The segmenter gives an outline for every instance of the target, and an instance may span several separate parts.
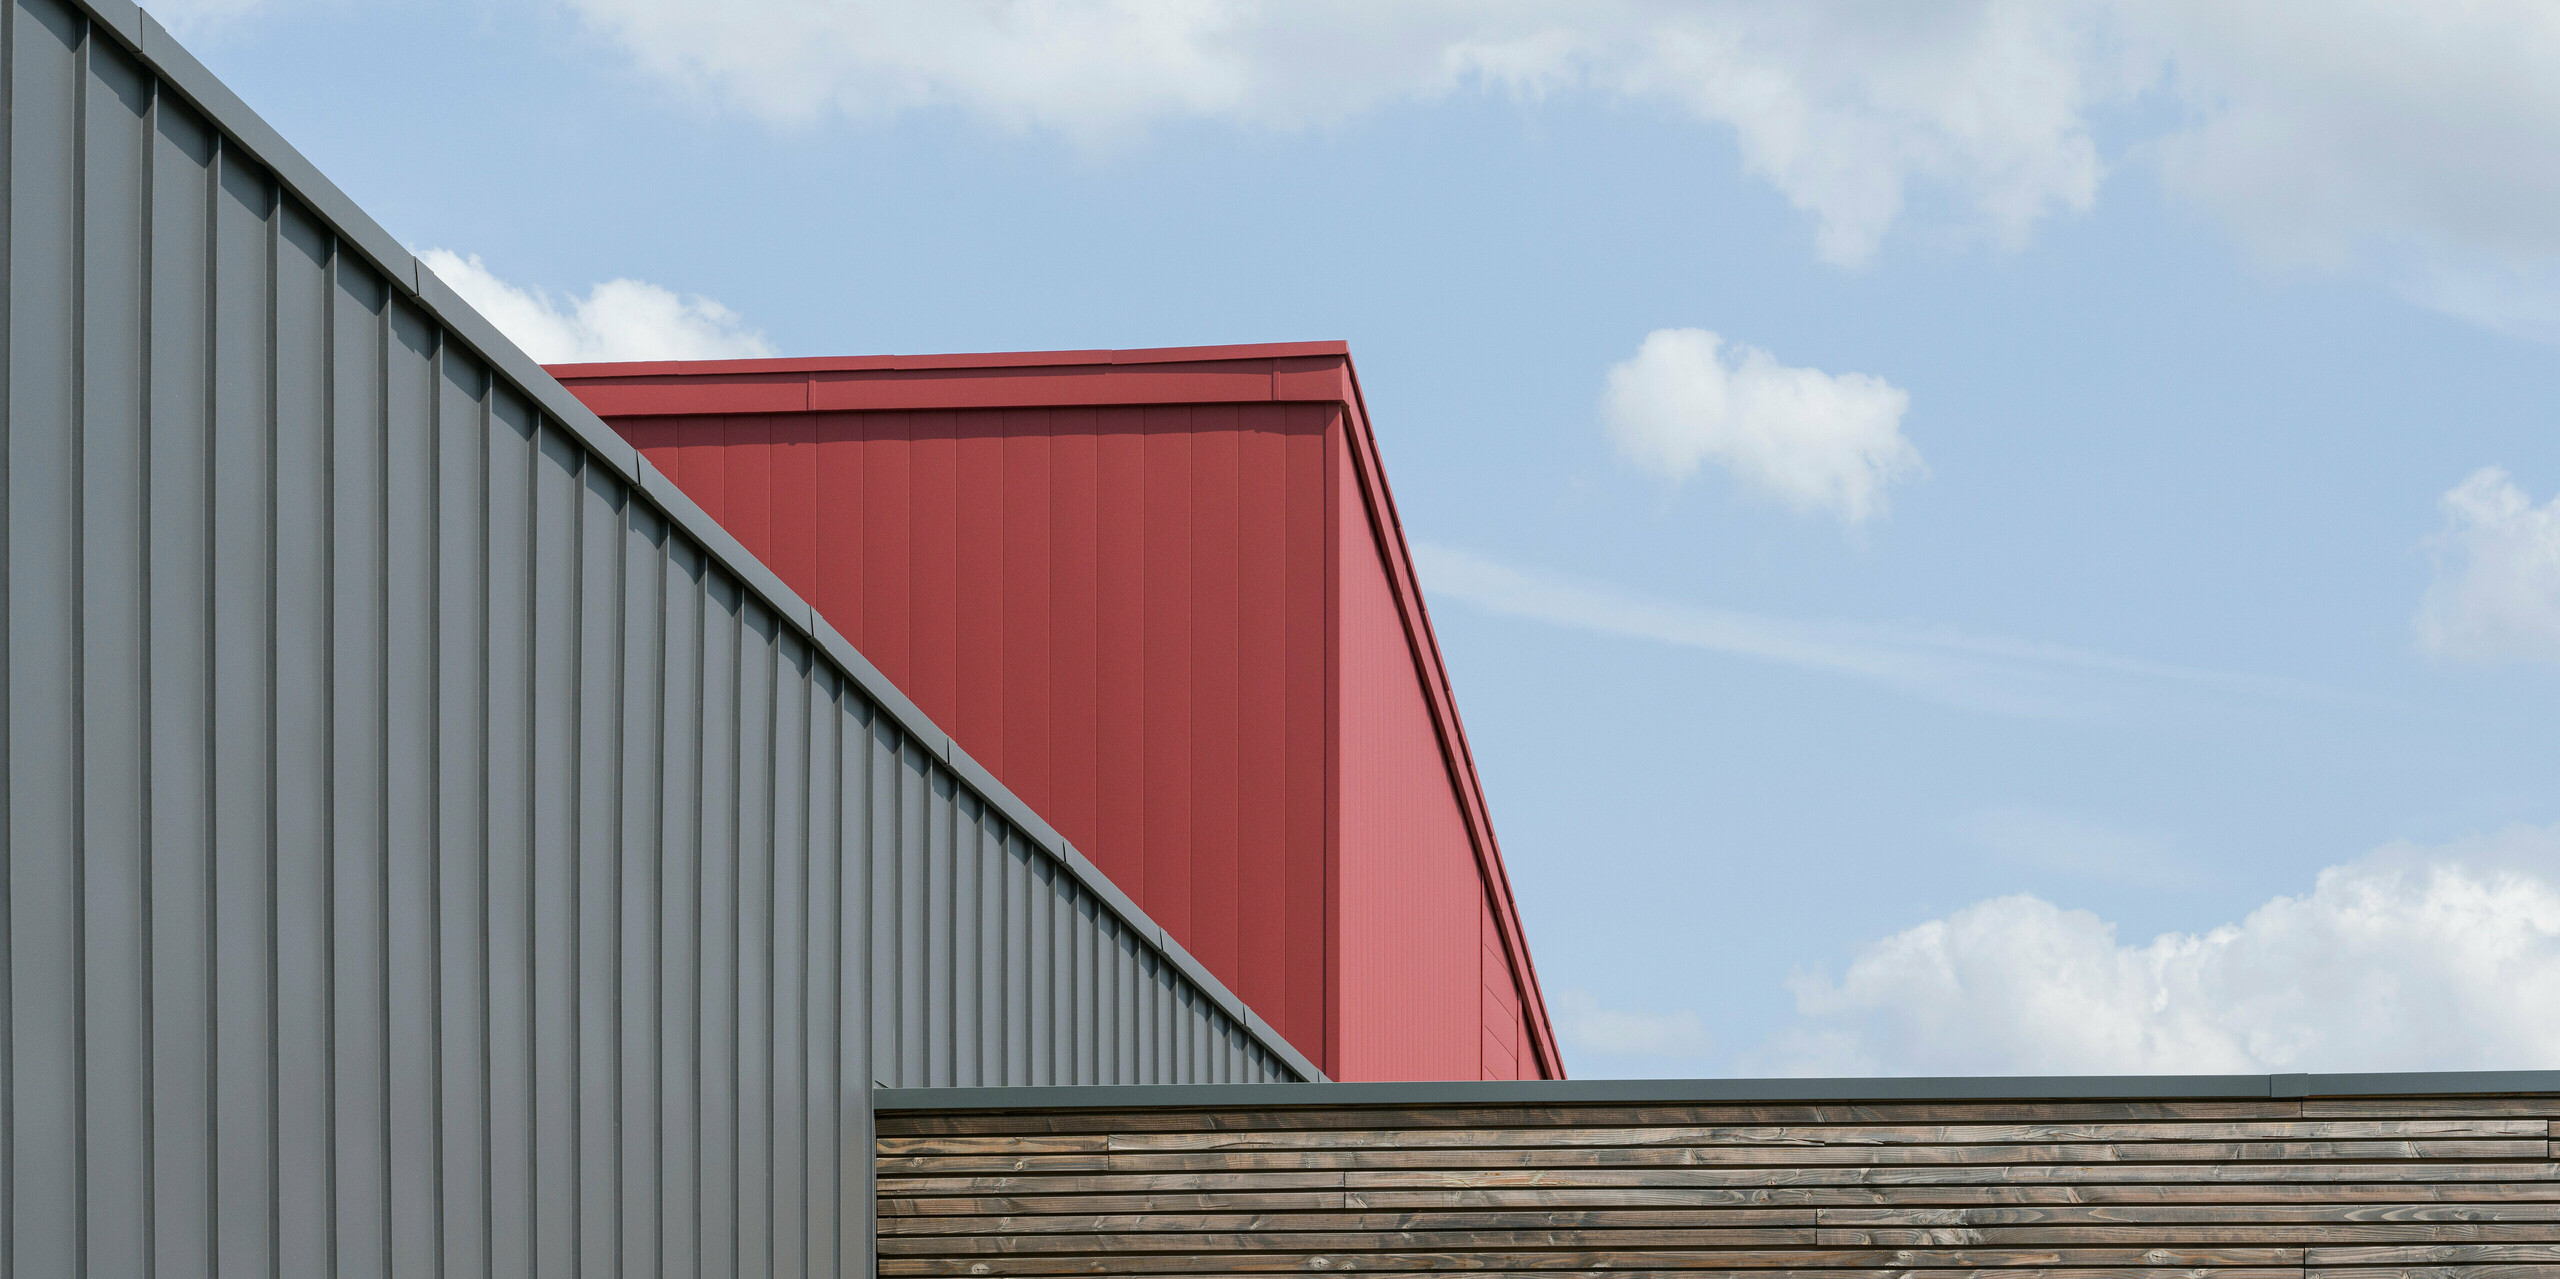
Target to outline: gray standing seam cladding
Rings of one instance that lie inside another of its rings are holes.
[[[90,1275],[838,1275],[871,1273],[871,1087],[1278,1082],[1321,1077],[933,726],[773,576],[353,206],[125,0],[5,1],[5,446],[0,929],[0,1279]]]

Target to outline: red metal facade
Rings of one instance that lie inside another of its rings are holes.
[[[818,610],[976,758],[1044,816],[1267,1021],[1338,1079],[1508,1078],[1562,1073],[1345,352],[1338,343],[1282,347],[560,367],[552,371]]]

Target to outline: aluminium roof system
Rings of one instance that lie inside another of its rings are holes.
[[[758,597],[915,739],[929,747],[1009,822],[1063,865],[1273,1055],[1308,1080],[1325,1080],[1323,1072],[1250,1008],[1043,819],[973,759],[799,596],[599,417],[398,242],[132,0],[69,0],[255,160],[344,243],[392,282],[404,300],[423,309],[457,336],[500,377],[623,479]]]
[[[1478,867],[1503,937],[1519,970],[1537,1050],[1559,1075],[1564,1068],[1475,765],[1347,343],[1328,341],[1157,348],[563,364],[550,370],[580,383],[582,398],[606,415],[733,414],[1100,405],[1309,401],[1343,404],[1356,476],[1384,524],[1375,529],[1390,587]],[[989,369],[1015,372],[990,378]]]

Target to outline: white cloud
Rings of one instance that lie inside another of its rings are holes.
[[[2188,110],[2188,122],[2157,140],[2158,154],[2172,189],[2222,218],[2269,261],[2373,270],[2419,300],[2489,326],[2549,340],[2560,337],[2560,170],[2539,160],[2560,147],[2560,10],[2540,0],[2484,0],[2418,5],[2385,0],[2285,0],[2247,4],[2178,0],[2119,4],[2113,14],[2130,43],[2165,70],[2165,82]]]
[[[466,257],[441,249],[428,249],[419,256],[432,271],[537,361],[547,363],[764,357],[773,353],[762,334],[747,327],[739,315],[706,296],[681,296],[655,284],[619,278],[594,285],[585,297],[556,301],[544,291],[519,288],[495,276],[476,255]]]
[[[1973,204],[1998,236],[2014,240],[2047,211],[2089,207],[2100,170],[2084,121],[2087,29],[2080,5],[1998,0],[1951,5],[1809,5],[1661,0],[1019,0],[966,4],[809,0],[570,0],[595,29],[624,46],[641,65],[712,99],[777,122],[803,122],[831,113],[874,119],[918,109],[956,108],[1006,127],[1055,131],[1088,142],[1125,136],[1163,119],[1204,118],[1282,129],[1339,122],[1384,104],[1474,89],[1527,97],[1575,89],[1667,105],[1733,132],[1744,163],[1816,220],[1818,251],[1833,262],[1856,263],[1872,253],[1916,181],[1944,182]]]
[[[1434,601],[1454,600],[1496,615],[1534,620],[1607,635],[1675,645],[1862,680],[1973,710],[2024,716],[2083,715],[2134,704],[2158,705],[2164,691],[2182,687],[2219,695],[2334,701],[2335,693],[2300,681],[2195,669],[2073,648],[1938,629],[1812,622],[1697,607],[1511,566],[1468,551],[1416,540],[1410,547],[1425,589]]]
[[[2560,497],[2537,507],[2501,468],[2489,467],[2474,474],[2442,497],[2448,526],[2437,540],[2438,564],[2415,622],[2422,650],[2453,659],[2488,661],[2520,659],[2560,662]]]
[[[1527,98],[1569,92],[1664,106],[1731,133],[1742,163],[1813,219],[1817,252],[1843,265],[1869,258],[1920,184],[1946,191],[2003,242],[2018,243],[2041,218],[2092,207],[2108,164],[2094,139],[2100,124],[2127,123],[2125,148],[2271,260],[2368,270],[2423,302],[2492,326],[2560,342],[2560,167],[2540,162],[2560,145],[2560,10],[2541,0],[2477,0],[2425,5],[2383,0],[1979,0],[1920,5],[1864,0],[1007,0],[956,5],[887,0],[570,0],[591,25],[649,69],[731,106],[778,122],[942,109],[1095,141],[1181,117],[1285,128],[1342,121],[1385,104],[1481,90]],[[2129,114],[2121,109],[2156,90],[2173,109]]]
[[[1750,1066],[1787,1074],[2126,1073],[2541,1068],[2560,1058],[2560,828],[2522,827],[2434,848],[2400,844],[2322,872],[2308,895],[2273,898],[2234,924],[2127,945],[2101,916],[2022,895],[1989,900],[1891,936],[1865,949],[1837,981],[1811,974],[1793,983],[1803,1022],[1765,1047]]]
[[[1550,1004],[1562,1044],[1571,1051],[1614,1057],[1690,1059],[1706,1056],[1712,1042],[1699,1015],[1691,1010],[1660,1013],[1605,1008],[1588,990],[1570,989],[1561,992]]]
[[[1853,526],[1884,510],[1886,486],[1925,472],[1919,453],[1899,429],[1909,394],[1874,376],[1783,366],[1765,351],[1746,346],[1726,348],[1718,334],[1700,329],[1664,329],[1647,335],[1632,358],[1609,369],[1602,401],[1603,424],[1621,452],[1640,466],[1678,483],[1710,462],[1799,511],[1829,511]]]

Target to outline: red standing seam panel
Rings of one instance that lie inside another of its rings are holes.
[[[922,710],[947,729],[955,724],[958,647],[956,635],[957,544],[959,518],[953,412],[925,412],[910,415],[910,516],[914,533],[905,615],[909,637],[907,689]]]
[[[725,423],[728,446],[723,452],[726,468],[722,506],[722,523],[751,552],[770,567],[775,564],[773,526],[774,511],[771,478],[770,419],[762,417],[731,417]]]
[[[1327,441],[1334,413],[1320,405],[1289,405],[1284,463],[1286,479],[1285,595],[1287,603],[1285,819],[1287,848],[1318,852],[1289,858],[1285,887],[1293,941],[1288,954],[1288,995],[1293,1041],[1331,1071],[1334,1050],[1329,1039],[1332,993],[1327,853],[1331,834],[1328,820],[1330,691],[1327,650],[1332,612],[1327,577]]]
[[[1238,729],[1242,680],[1238,665],[1238,462],[1237,409],[1230,404],[1193,407],[1188,432],[1192,452],[1190,606],[1192,775],[1191,852],[1194,954],[1214,971],[1235,974],[1236,993],[1267,991],[1240,963],[1238,776]]]
[[[679,485],[706,513],[726,527],[725,510],[727,455],[726,418],[709,418],[680,437],[677,460],[682,472]]]
[[[1157,922],[1180,937],[1190,937],[1194,915],[1191,817],[1194,795],[1192,744],[1192,443],[1188,408],[1177,406],[1144,410],[1143,542],[1139,556],[1144,567],[1143,670],[1139,692],[1143,701],[1145,745],[1142,772],[1149,781],[1143,815],[1148,902]]]
[[[1005,549],[1007,490],[1001,415],[988,413],[952,414],[953,435],[954,539],[952,585],[953,715],[943,721],[968,752],[998,777],[1008,777],[1006,744],[1007,666],[1004,655],[1007,615]]]
[[[1095,409],[1050,410],[1049,599],[1049,680],[1051,716],[1048,733],[1053,802],[1048,818],[1100,866],[1102,862],[1099,778],[1102,772],[1102,666],[1099,615],[1100,594],[1099,421]],[[1114,877],[1127,890],[1131,882]]]
[[[910,668],[909,608],[914,528],[909,477],[911,457],[909,414],[872,415],[867,427],[869,439],[865,454],[865,495],[864,596],[860,633],[846,635],[881,671],[915,699],[919,693]]]
[[[1144,409],[1103,409],[1098,446],[1097,562],[1098,641],[1098,814],[1095,859],[1122,889],[1144,903],[1163,899],[1169,886],[1148,879],[1146,800],[1149,789],[1147,723],[1147,481]]]
[[[813,415],[793,414],[769,419],[772,499],[771,532],[773,554],[766,559],[769,566],[813,604],[821,595],[817,566],[817,420]]]
[[[1059,811],[1052,781],[1055,759],[1050,730],[1053,693],[1051,681],[1051,504],[1053,500],[1052,445],[1047,409],[1008,410],[1000,416],[997,437],[1000,445],[1004,499],[1001,513],[1003,574],[997,593],[1004,609],[1002,627],[1006,769],[1001,775],[1015,792],[1043,814]]]
[[[861,630],[864,602],[865,490],[862,418],[849,414],[829,414],[816,417],[815,546],[817,591],[812,604],[849,641]]]
[[[1291,848],[1288,825],[1290,773],[1288,756],[1290,605],[1287,578],[1289,472],[1286,463],[1290,406],[1253,406],[1239,411],[1246,419],[1237,435],[1238,502],[1235,588],[1236,642],[1233,664],[1239,695],[1236,731],[1237,972],[1248,999],[1277,1027],[1292,1028],[1301,1020],[1290,980],[1293,944],[1307,919],[1292,917],[1288,880]]]
[[[1396,600],[1408,580],[1379,477],[1367,473],[1354,377],[1338,346],[1216,351],[671,365],[642,378],[570,369],[566,379],[619,429],[933,716],[1272,1024],[1338,1078],[1498,1077],[1537,1073],[1525,956],[1514,967],[1497,860],[1474,864],[1472,770],[1417,604]],[[1043,363],[1083,367],[1060,379]]]

